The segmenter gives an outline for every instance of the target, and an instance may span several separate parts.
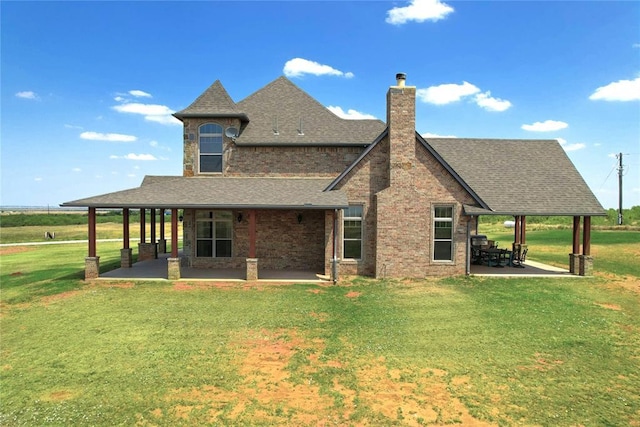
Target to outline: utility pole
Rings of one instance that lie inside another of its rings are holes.
[[[623,225],[623,197],[622,193],[623,187],[623,155],[624,154],[620,153],[616,156],[619,162],[618,169],[619,196],[619,202],[618,221],[618,225]]]

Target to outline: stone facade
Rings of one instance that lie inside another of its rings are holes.
[[[85,257],[85,280],[95,279],[99,277],[99,262],[100,256],[96,256],[94,257]]]

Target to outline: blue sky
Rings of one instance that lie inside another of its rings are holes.
[[[437,136],[542,139],[559,139],[569,156],[606,209],[618,207],[617,153],[624,153],[624,207],[640,205],[640,2],[503,2],[414,0],[410,1],[343,1],[125,2],[0,2],[1,28],[1,205],[44,206],[138,186],[145,175],[181,175],[182,155],[181,126],[169,115],[187,106],[218,78],[237,102],[283,74],[337,114],[385,118],[385,95],[397,72],[407,73],[407,84],[418,87],[417,129],[424,137]],[[516,185],[526,179],[513,170],[491,170]]]

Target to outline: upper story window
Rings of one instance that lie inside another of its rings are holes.
[[[433,261],[453,261],[453,206],[435,206],[433,212]]]
[[[200,173],[218,173],[222,172],[223,132],[222,126],[212,123],[204,124],[199,127],[199,169]]]
[[[343,258],[348,259],[356,259],[358,260],[362,258],[362,206],[355,205],[343,210]]]

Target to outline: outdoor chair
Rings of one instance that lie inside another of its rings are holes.
[[[513,255],[514,255],[512,260],[511,263],[513,267],[517,267],[522,268],[526,267],[522,264],[526,261],[526,257],[528,252],[528,248],[523,248],[521,252],[519,254],[514,251]]]

